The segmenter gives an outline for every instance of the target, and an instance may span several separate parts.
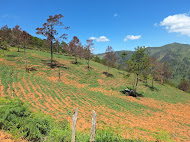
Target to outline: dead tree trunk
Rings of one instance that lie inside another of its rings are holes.
[[[25,68],[27,72],[27,67],[26,54],[26,50],[25,52],[26,48],[24,45],[24,49],[25,61]]]
[[[109,72],[109,61],[108,63],[108,74]]]
[[[53,45],[52,44],[53,44],[51,40],[51,66],[52,68],[53,66]]]
[[[59,57],[59,47],[57,47],[58,49],[58,59]]]
[[[88,59],[88,70],[90,68],[89,65],[89,56]]]
[[[89,61],[89,56],[86,60],[86,62],[88,66],[88,70],[90,70]]]
[[[5,57],[4,49],[5,45],[4,47],[4,42],[3,45],[3,54]]]
[[[77,64],[77,56],[75,54],[75,64]]]
[[[153,83],[153,77],[152,80],[152,88],[154,88]]]
[[[59,71],[59,81],[61,81],[61,77],[60,68]]]

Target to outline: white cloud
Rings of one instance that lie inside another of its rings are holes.
[[[95,38],[97,37],[91,37],[88,39],[93,40],[97,39]]]
[[[100,38],[95,37],[91,37],[88,39],[92,40],[96,40],[98,42],[106,42],[110,41],[107,37],[103,36],[98,37]]]
[[[170,33],[174,32],[179,33],[182,35],[185,35],[190,36],[190,16],[189,18],[188,14],[175,14],[177,15],[172,15],[167,17],[162,21],[160,22],[160,26],[164,26],[166,30]]]
[[[135,35],[128,35],[124,38],[124,42],[126,42],[128,40],[137,40],[141,38],[141,35],[133,36]]]
[[[115,17],[120,16],[117,14],[112,15]]]

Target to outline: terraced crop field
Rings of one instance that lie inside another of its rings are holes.
[[[138,97],[136,98],[124,95],[120,91],[124,90],[127,87],[132,87],[131,83],[133,79],[132,73],[129,78],[124,78],[122,71],[113,68],[109,70],[113,77],[107,77],[103,72],[107,71],[107,67],[95,62],[90,61],[91,68],[89,72],[85,60],[79,60],[79,64],[72,64],[73,58],[66,55],[61,55],[59,59],[55,53],[54,58],[57,64],[53,69],[48,66],[50,57],[50,53],[32,50],[27,49],[27,60],[28,66],[31,70],[30,72],[26,72],[24,66],[24,52],[16,52],[17,48],[11,48],[11,51],[6,53],[6,56],[0,55],[0,96],[20,97],[24,101],[30,103],[33,110],[39,110],[52,116],[58,120],[66,119],[71,123],[71,117],[74,109],[78,107],[79,111],[76,129],[79,131],[90,132],[91,124],[91,116],[92,110],[95,110],[97,114],[97,129],[103,129],[110,128],[113,132],[121,134],[124,138],[152,141],[190,141],[190,95],[173,87],[166,85],[161,85],[155,82],[156,89],[153,91],[150,87],[145,85],[141,80],[139,84],[138,91],[143,93],[145,97]],[[61,74],[61,78],[59,81],[59,71]],[[147,84],[151,86],[151,81]]]

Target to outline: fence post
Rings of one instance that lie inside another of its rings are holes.
[[[71,142],[75,142],[75,138],[76,126],[77,116],[78,112],[78,108],[76,108],[73,114],[72,119],[72,137]]]
[[[91,133],[90,142],[95,142],[95,138],[96,126],[96,114],[94,110],[93,109],[92,116],[92,122]]]

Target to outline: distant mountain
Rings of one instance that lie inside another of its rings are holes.
[[[167,61],[170,65],[173,77],[172,81],[173,80],[177,85],[181,78],[185,77],[190,80],[190,45],[186,44],[174,43],[171,44],[169,44],[159,47],[147,47],[146,50],[150,57],[155,57],[161,62]],[[120,64],[124,63],[126,60],[131,58],[131,55],[136,51],[130,51],[125,50],[121,51],[115,51],[117,58]],[[124,52],[125,52],[128,54],[124,60],[121,58],[121,54]],[[96,54],[101,58],[102,58],[106,55],[104,53],[102,54]]]

